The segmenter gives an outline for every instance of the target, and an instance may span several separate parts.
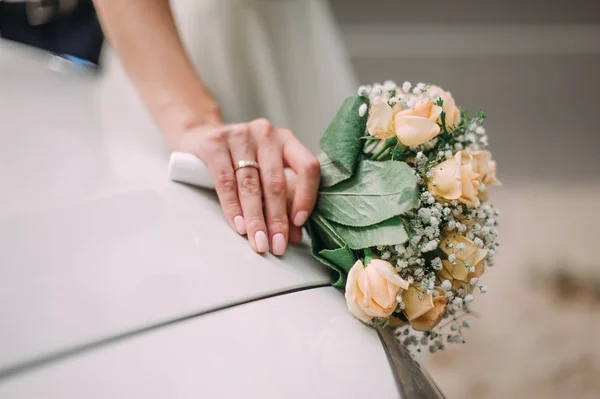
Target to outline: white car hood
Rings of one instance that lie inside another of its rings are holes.
[[[121,93],[102,86],[96,78],[89,76],[70,76],[51,71],[46,64],[48,55],[0,42],[0,268],[0,375],[67,351],[185,317],[281,292],[329,284],[329,271],[312,259],[307,246],[293,248],[282,259],[254,254],[244,237],[237,236],[223,220],[218,202],[213,193],[170,182],[167,177],[168,151],[147,117],[132,122],[131,115],[142,115],[138,110],[126,108]]]

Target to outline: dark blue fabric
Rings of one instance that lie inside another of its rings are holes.
[[[59,55],[66,55],[82,59],[97,65],[104,38],[93,4],[91,0],[81,0],[71,14],[64,15],[58,14],[45,24],[33,26],[28,21],[24,3],[8,3],[0,2],[0,37],[40,48]]]

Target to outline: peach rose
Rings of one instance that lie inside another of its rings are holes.
[[[378,97],[371,105],[367,122],[367,130],[371,136],[384,139],[389,138],[394,136],[393,119],[394,110],[388,103],[386,97]]]
[[[358,260],[352,267],[348,275],[345,290],[345,296],[348,308],[354,316],[365,323],[369,323],[374,318],[389,318],[397,306],[397,296],[401,288],[406,290],[410,285],[398,275],[394,267],[388,262],[378,259],[372,259],[365,268],[361,260]]]
[[[470,240],[462,236],[455,234],[451,234],[443,238],[439,248],[448,255],[455,254],[455,266],[448,260],[442,260],[443,269],[438,273],[440,280],[449,280],[452,284],[454,289],[463,288],[472,293],[474,287],[469,283],[472,278],[478,278],[485,272],[486,258],[489,250],[481,248]],[[459,243],[465,246],[462,250],[458,250]],[[470,267],[474,267],[475,271],[471,272]]]
[[[496,162],[492,160],[490,151],[476,151],[474,152],[466,152],[467,155],[471,156],[471,163],[475,172],[480,175],[481,182],[487,186],[501,185],[501,182],[497,179],[496,174]]]
[[[473,169],[470,156],[466,155],[460,150],[454,157],[443,162],[434,168],[433,174],[428,184],[429,191],[435,196],[443,198],[447,200],[456,200],[470,207],[474,207],[479,205],[478,191],[481,185],[479,175]]]
[[[397,113],[394,118],[394,127],[396,135],[401,143],[407,146],[420,145],[432,139],[440,133],[440,126],[436,123],[443,109],[431,102],[426,102],[413,109],[409,109],[403,110]]]
[[[455,127],[459,125],[461,120],[461,114],[460,110],[456,105],[455,101],[450,92],[447,92],[438,86],[432,85],[428,90],[429,93],[434,91],[438,93],[443,102],[442,108],[445,113],[445,123],[448,128]],[[439,122],[441,125],[441,117]]]
[[[415,286],[410,286],[407,290],[402,293],[402,298],[405,305],[404,313],[412,327],[416,330],[421,331],[429,331],[435,327],[441,319],[445,311],[447,302],[445,296],[440,296],[433,298],[431,294],[422,294]],[[423,295],[423,299],[419,299],[420,295]]]

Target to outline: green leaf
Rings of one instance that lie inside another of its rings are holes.
[[[356,172],[351,178],[332,187],[322,188],[319,192],[316,208],[317,212],[324,217],[336,223],[348,226],[362,227],[376,224],[393,217],[405,213],[418,205],[417,195],[416,178],[414,171],[405,162],[393,161],[377,162],[365,160],[360,163]]]
[[[361,117],[359,114],[359,107],[363,104],[369,105],[366,97],[358,96],[346,98],[333,120],[322,137],[320,142],[321,150],[338,166],[347,173],[351,174],[355,171],[364,142],[361,138],[365,132],[368,115],[367,113]]]
[[[351,177],[351,173],[347,172],[337,165],[325,154],[321,152],[317,157],[320,163],[321,171],[321,187],[329,187],[334,185]]]
[[[333,285],[339,288],[344,288],[347,274],[357,259],[354,254],[335,232],[333,228],[329,222],[317,214],[313,214],[309,220],[308,224],[309,234],[311,238],[313,256],[319,261],[334,270],[335,276]]]
[[[347,276],[350,270],[357,260],[352,252],[349,248],[346,247],[333,250],[323,250],[319,251],[319,256],[323,258],[326,262],[320,261],[323,263],[331,267],[338,272],[337,278],[333,284],[335,287],[344,288],[345,286]]]
[[[404,227],[402,219],[397,216],[377,224],[364,227],[351,227],[331,222],[330,223],[338,236],[348,245],[348,247],[355,250],[382,245],[390,246],[405,243],[408,239],[408,235]]]

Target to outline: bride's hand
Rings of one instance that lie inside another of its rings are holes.
[[[301,228],[307,220],[315,204],[320,180],[320,169],[318,159],[288,130],[274,128],[266,119],[259,119],[251,122],[231,125],[215,125],[198,128],[183,135],[179,144],[180,151],[196,154],[210,170],[221,205],[226,218],[232,228],[242,235],[247,234],[252,248],[259,253],[270,251],[275,255],[284,255],[288,241],[296,242],[301,239]],[[289,214],[286,203],[288,191],[284,172],[284,168],[290,168],[298,176]],[[260,168],[244,167],[236,171],[235,166],[241,161],[250,161],[257,162]]]

